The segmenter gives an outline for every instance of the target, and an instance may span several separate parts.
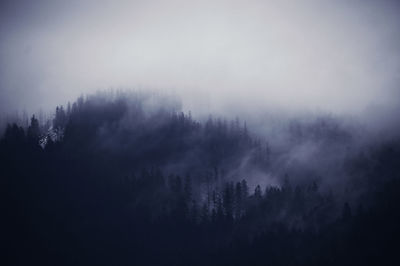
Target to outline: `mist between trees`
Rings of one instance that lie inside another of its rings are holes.
[[[58,264],[78,264],[205,265],[265,264],[264,255],[268,265],[340,264],[345,262],[370,263],[382,260],[382,251],[391,260],[393,246],[383,236],[395,227],[399,184],[400,154],[398,138],[381,140],[369,137],[362,130],[339,119],[325,115],[309,118],[280,120],[267,130],[254,132],[246,123],[238,118],[231,121],[214,116],[198,119],[193,118],[191,113],[182,113],[180,99],[164,94],[133,91],[107,91],[78,98],[74,103],[56,107],[53,118],[40,122],[36,116],[31,117],[29,125],[7,124],[0,144],[1,178],[6,218],[4,222],[9,265],[22,264],[34,261],[41,262],[46,258]],[[361,252],[372,247],[380,241],[380,249],[365,256]]]

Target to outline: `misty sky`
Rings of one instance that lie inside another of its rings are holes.
[[[48,108],[74,99],[81,94],[109,88],[132,88],[155,89],[175,92],[182,96],[186,108],[210,111],[228,107],[257,108],[276,106],[289,109],[321,109],[336,112],[359,112],[372,105],[394,106],[398,104],[400,76],[400,5],[393,1],[384,0],[286,1],[215,1],[138,1],[59,1],[43,0],[31,1],[15,0],[11,1],[1,1],[0,13],[0,112],[21,109],[35,111],[41,107]]]

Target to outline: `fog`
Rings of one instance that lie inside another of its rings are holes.
[[[400,0],[201,0],[68,0],[0,0],[0,188],[3,232],[6,265],[265,265],[398,265],[400,181]]]
[[[270,109],[294,112],[301,110],[315,111],[320,110],[337,114],[355,115],[385,108],[391,113],[398,108],[400,71],[400,48],[399,5],[393,1],[175,1],[30,1],[19,0],[15,1],[2,1],[0,9],[0,112],[9,112],[24,109],[31,113],[41,108],[48,109],[99,89],[118,88],[149,89],[180,94],[185,110],[191,110],[198,114],[215,112],[226,113],[232,112],[249,114]]]

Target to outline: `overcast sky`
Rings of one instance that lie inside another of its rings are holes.
[[[395,106],[400,98],[400,6],[394,1],[383,0],[287,1],[256,1],[252,0],[238,1],[187,1],[108,1],[102,0],[94,1],[15,0],[0,2],[0,111],[23,109],[34,111],[41,107],[48,108],[74,99],[81,94],[108,88],[138,88],[174,91],[182,96],[186,108],[210,111],[231,107],[254,109],[275,106],[288,109],[319,109],[343,113],[359,112],[372,105]]]

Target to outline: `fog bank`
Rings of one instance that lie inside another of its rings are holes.
[[[90,93],[98,89],[119,88],[153,89],[177,93],[183,98],[184,108],[199,113],[242,111],[250,112],[277,108],[283,110],[321,110],[337,113],[353,114],[384,106],[391,108],[398,105],[399,93],[400,48],[399,5],[394,1],[235,1],[115,1],[46,1],[20,1],[2,1],[0,10],[0,112],[7,112],[24,109],[32,112],[40,108],[51,108],[60,103],[73,100],[82,93]]]

